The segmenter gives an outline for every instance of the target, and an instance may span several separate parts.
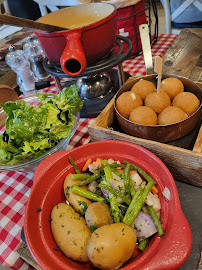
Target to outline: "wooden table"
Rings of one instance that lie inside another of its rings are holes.
[[[183,29],[173,44],[169,49],[163,56],[164,61],[163,74],[171,74],[180,75],[188,78],[193,81],[197,82],[202,71],[202,29],[198,28],[198,29],[191,28],[189,29]],[[201,82],[202,84],[202,77]]]

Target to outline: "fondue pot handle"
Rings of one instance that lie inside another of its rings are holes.
[[[65,35],[67,39],[67,42],[63,52],[60,59],[60,63],[62,68],[65,73],[71,76],[76,76],[82,73],[86,67],[87,64],[81,41],[81,32],[76,32],[69,34]]]

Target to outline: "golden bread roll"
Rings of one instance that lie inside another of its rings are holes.
[[[166,107],[170,106],[171,101],[170,100],[169,96],[165,93],[167,92],[158,92],[160,93],[154,92],[150,92],[146,97],[144,102],[145,106],[149,107],[154,110],[157,114],[160,114]]]
[[[184,111],[188,116],[189,116],[195,112],[198,108],[200,104],[200,101],[193,93],[189,92],[183,92],[179,94],[174,98],[172,105],[177,107]]]
[[[161,86],[161,91],[163,91],[167,93],[171,99],[172,100],[180,93],[184,91],[184,86],[183,84],[179,79],[175,78],[167,78],[163,80]]]
[[[158,124],[161,125],[167,125],[179,122],[187,118],[188,116],[185,112],[180,109],[180,108],[172,106],[170,106],[166,108],[159,114],[158,119]]]
[[[136,83],[133,86],[131,90],[132,91],[136,94],[137,94],[144,100],[146,98],[147,94],[153,91],[156,91],[156,87],[155,86],[152,82],[145,80],[142,79],[140,80]]]
[[[135,123],[145,125],[156,125],[157,123],[157,116],[155,112],[150,108],[145,106],[140,106],[132,111],[130,115],[129,120]]]
[[[143,104],[142,100],[139,95],[134,94],[132,91],[126,91],[128,92],[123,92],[118,98],[116,102],[116,107],[118,111],[123,117],[128,118],[131,112],[136,108],[142,105]]]

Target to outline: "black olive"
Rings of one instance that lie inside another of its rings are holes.
[[[9,139],[9,135],[5,132],[7,131],[4,131],[3,136],[3,141],[8,143]]]

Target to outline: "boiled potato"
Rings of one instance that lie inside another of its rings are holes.
[[[114,224],[105,225],[101,227],[94,231],[89,239],[87,247],[87,253],[90,260],[93,264],[95,266],[102,269],[116,269],[120,267],[131,257],[136,246],[136,234],[134,230],[130,227],[122,223],[112,223]]]
[[[70,172],[65,179],[64,184],[64,190],[65,196],[68,201],[73,207],[74,209],[82,214],[84,214],[87,208],[92,202],[88,199],[76,194],[71,191],[71,186],[73,185],[77,185],[82,180],[72,180],[72,175]],[[83,189],[87,189],[87,187],[86,186],[82,186]]]
[[[108,205],[102,202],[95,202],[91,204],[90,204],[85,214],[85,219],[87,223],[88,226],[93,230],[100,227],[104,225],[113,223],[113,219],[111,215],[110,208]]]
[[[87,243],[90,236],[92,232],[87,225],[84,218],[77,213],[70,205],[64,203],[60,203],[53,207],[51,214],[51,229],[55,240],[58,246],[63,253],[69,258],[78,261],[85,262],[89,260],[87,254]]]

